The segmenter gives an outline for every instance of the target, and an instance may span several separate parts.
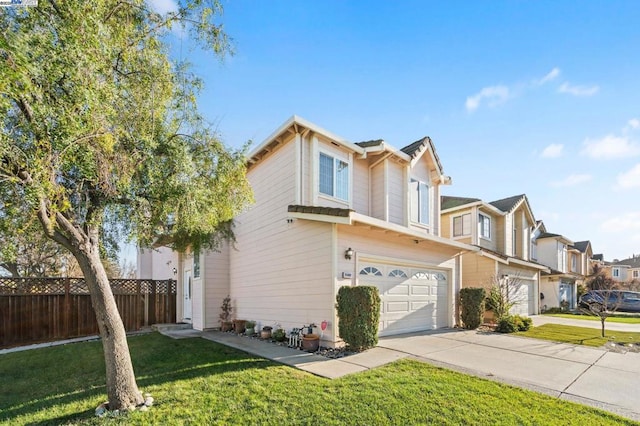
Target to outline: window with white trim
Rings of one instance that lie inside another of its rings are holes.
[[[389,273],[389,277],[400,278],[407,278],[407,274],[403,271],[399,269],[395,269],[390,272]]]
[[[640,271],[636,270],[635,270],[633,271],[632,272],[632,278],[636,279],[640,277]]]
[[[199,250],[195,250],[193,256],[193,277],[195,278],[199,278],[200,276],[200,252]]]
[[[612,276],[618,278],[620,277],[620,269],[618,268],[612,268]]]
[[[571,272],[577,272],[577,255],[572,253],[571,256]]]
[[[471,213],[459,216],[453,217],[453,237],[459,237],[471,235]]]
[[[373,267],[364,267],[359,273],[359,275],[376,276],[381,276],[383,275],[381,271],[377,268]]]
[[[411,179],[410,184],[410,197],[411,205],[410,218],[412,222],[427,225],[429,224],[429,186],[424,182],[415,179]]]
[[[491,219],[489,216],[479,213],[478,224],[478,232],[480,237],[491,240]]]
[[[349,201],[349,164],[342,160],[331,156],[324,153],[320,153],[319,158],[319,192],[345,201]]]

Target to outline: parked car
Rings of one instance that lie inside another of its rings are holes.
[[[640,292],[627,291],[623,290],[591,290],[581,296],[578,303],[580,307],[597,311],[603,310],[611,311],[640,313]]]

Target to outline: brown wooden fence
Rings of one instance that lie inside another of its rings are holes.
[[[98,334],[98,328],[88,289],[83,278],[12,278],[0,277],[0,348],[23,345]],[[143,327],[158,323],[174,323],[176,319],[176,280],[153,280],[113,279],[110,283],[121,316],[127,331],[137,331]]]

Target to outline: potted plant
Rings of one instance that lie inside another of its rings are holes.
[[[255,328],[256,322],[250,320],[246,322],[245,327],[245,334],[249,336],[251,336],[255,334]]]
[[[267,339],[271,338],[272,332],[272,327],[270,326],[264,326],[261,331],[260,336],[263,339]]]
[[[320,336],[316,334],[304,334],[302,340],[302,349],[309,352],[314,352],[318,350],[319,346],[319,338]]]
[[[219,315],[221,326],[221,331],[225,332],[231,330],[233,326],[231,319],[231,316],[233,309],[231,302],[230,296],[226,296],[228,297],[224,298],[221,307],[221,314]]]

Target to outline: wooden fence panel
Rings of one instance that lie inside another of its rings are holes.
[[[0,348],[99,334],[97,323],[88,290],[82,278],[12,278],[0,277]],[[155,323],[174,323],[176,319],[176,280],[133,280],[117,279],[110,282],[119,312],[127,331],[135,331]]]

